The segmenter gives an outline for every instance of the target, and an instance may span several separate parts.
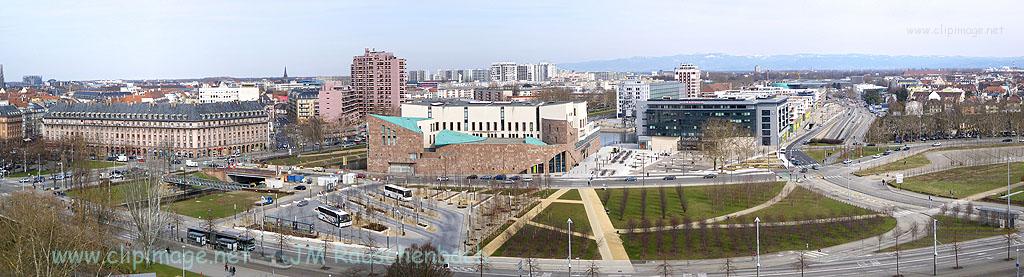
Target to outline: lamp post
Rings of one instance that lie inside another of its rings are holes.
[[[756,276],[759,276],[760,270],[760,257],[759,236],[759,225],[760,221],[759,217],[755,217],[754,224],[755,222],[756,240]]]
[[[932,227],[933,232],[933,276],[937,275],[937,223],[937,219],[933,218],[933,229]]]
[[[571,240],[572,236],[571,229],[572,221],[570,217],[567,221],[568,227],[568,255],[567,259],[568,269],[568,275],[571,276],[571,255],[572,251],[571,250]]]
[[[182,245],[182,260],[181,258],[182,266],[182,275],[180,276],[184,277],[186,276],[185,263],[184,253],[185,249],[185,245]]]

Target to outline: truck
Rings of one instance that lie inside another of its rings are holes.
[[[303,182],[304,178],[304,176],[300,175],[288,175],[287,178],[287,182],[298,183],[299,183]]]
[[[355,173],[347,173],[343,175],[342,176],[342,184],[347,185],[352,185],[356,184],[357,174]]]
[[[195,161],[191,160],[186,160],[185,163],[186,166],[189,167],[198,167],[199,165],[199,163]]]
[[[273,204],[274,201],[272,196],[260,196],[259,200],[255,202],[255,205],[260,206]]]
[[[266,179],[265,184],[267,188],[283,188],[284,186],[284,181],[283,181],[279,179],[268,179],[270,178]]]

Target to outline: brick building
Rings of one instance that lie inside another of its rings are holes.
[[[365,49],[364,55],[354,57],[351,66],[351,89],[352,99],[346,98],[345,105],[341,108],[347,117],[354,118],[362,118],[369,114],[399,115],[399,108],[406,91],[407,76],[405,59],[399,58],[392,53]]]
[[[601,147],[596,124],[587,123],[585,102],[534,103],[512,102],[478,102],[450,101],[427,103],[408,103],[402,105],[402,117],[375,115],[368,117],[369,171],[402,174],[437,175],[501,174],[537,174],[566,172]]]

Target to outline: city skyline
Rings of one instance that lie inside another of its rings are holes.
[[[872,1],[852,3],[793,1],[762,3],[739,1],[704,2],[646,1],[626,5],[614,1],[545,3],[537,1],[481,4],[463,1],[383,3],[285,2],[135,2],[105,1],[85,3],[57,1],[43,4],[17,0],[3,6],[12,11],[0,28],[6,35],[25,39],[0,46],[0,57],[10,81],[28,74],[63,80],[104,79],[165,79],[216,76],[248,77],[279,76],[286,65],[294,76],[348,75],[350,59],[367,47],[395,53],[409,60],[409,69],[484,68],[491,63],[504,61],[568,63],[633,57],[709,53],[741,55],[820,54],[945,55],[1000,57],[1024,56],[1024,51],[1009,47],[1024,41],[1014,28],[1022,20],[1012,15],[1012,0],[976,3],[921,1]],[[949,33],[921,34],[926,28]]]

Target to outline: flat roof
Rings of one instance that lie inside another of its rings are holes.
[[[434,100],[428,100],[403,103],[403,105],[435,106],[454,106],[458,107],[469,106],[539,106],[572,103],[583,103],[581,102],[555,101],[542,102],[512,101],[481,101],[465,99],[460,99],[456,100],[446,100],[442,101]]]
[[[374,117],[402,127],[407,129],[418,133],[422,133],[422,132],[417,124],[418,121],[427,120],[427,118],[405,117],[400,117],[370,114]]]

